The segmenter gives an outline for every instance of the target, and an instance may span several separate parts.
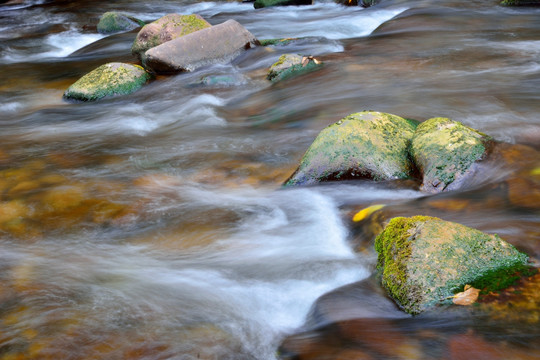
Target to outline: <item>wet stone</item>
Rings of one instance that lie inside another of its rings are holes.
[[[520,252],[496,235],[490,235],[463,225],[425,216],[416,216],[410,218],[398,217],[392,219],[375,241],[375,245],[378,255],[377,268],[380,273],[382,284],[389,294],[403,310],[411,314],[418,314],[439,304],[449,304],[454,294],[463,291],[465,284],[484,291],[490,291],[507,287],[515,281],[515,273],[526,269],[528,262],[528,256]]]
[[[145,24],[142,20],[137,19],[131,16],[114,11],[110,11],[112,12],[107,12],[102,15],[99,22],[97,26],[97,31],[102,34],[108,34],[125,31],[129,31],[141,26]]]
[[[271,66],[267,75],[267,79],[276,82],[307,73],[316,70],[322,66],[321,62],[311,56],[304,56],[296,54],[285,54],[280,56],[277,62]]]
[[[312,5],[314,1],[310,0],[255,0],[254,4],[254,8],[257,9],[266,7],[279,6],[301,5]]]
[[[132,46],[132,53],[143,60],[146,51],[154,47],[202,29],[211,27],[211,25],[199,15],[195,14],[188,15],[168,14],[153,22],[144,26],[137,35]]]
[[[420,190],[432,193],[459,189],[467,179],[472,177],[475,172],[475,163],[485,158],[487,151],[487,144],[491,141],[490,137],[460,123],[446,118],[432,118],[419,125],[412,139],[411,154],[424,179]]]
[[[140,89],[151,77],[141,66],[121,63],[108,63],[97,68],[84,76],[78,80],[67,89],[64,94],[65,99],[88,101],[94,101],[106,97],[130,94]]]
[[[414,165],[410,162],[408,149],[416,127],[416,123],[395,115],[377,112],[366,111],[350,115],[322,130],[304,155],[297,170],[285,183],[284,186],[299,185],[311,185],[324,181],[354,179],[390,180],[405,179],[412,177],[414,173]]]

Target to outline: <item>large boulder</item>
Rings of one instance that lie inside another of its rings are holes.
[[[254,5],[255,9],[267,7],[278,6],[302,5],[312,5],[313,1],[311,0],[255,0]]]
[[[416,164],[423,176],[421,190],[433,193],[458,189],[475,174],[477,162],[486,157],[491,138],[480,132],[455,121],[445,118],[432,118],[419,125],[412,140],[411,153]]]
[[[192,71],[199,67],[216,63],[229,61],[250,47],[258,45],[257,39],[246,29],[240,24],[234,20],[229,20],[224,23],[200,30],[195,32],[170,41],[149,50],[145,53],[145,66],[154,71],[160,73],[169,73],[183,71]]]
[[[417,124],[413,121],[405,119],[395,115],[369,111],[366,111],[350,115],[322,130],[304,155],[298,168],[284,185],[308,185],[324,181],[357,178],[366,178],[376,180],[386,180],[403,179],[411,177],[414,172],[414,167],[409,160],[409,146]]]
[[[97,31],[102,34],[108,34],[125,31],[129,31],[145,25],[143,21],[130,16],[125,14],[120,13],[115,11],[110,11],[112,12],[107,12],[102,15],[99,22],[97,26]]]
[[[267,79],[275,82],[313,71],[322,66],[321,62],[311,56],[305,56],[294,54],[282,54],[276,63],[271,66],[267,75]]]
[[[212,27],[209,23],[200,16],[196,14],[188,15],[168,14],[153,22],[144,26],[137,35],[132,46],[132,53],[142,59],[145,52],[150,49],[164,43],[194,32],[202,29]]]
[[[121,63],[110,63],[103,65],[85,75],[69,87],[64,94],[64,98],[85,101],[92,101],[100,99],[107,96],[122,95],[133,93],[141,87],[150,79],[150,75],[141,67],[136,65]]]
[[[528,257],[496,235],[490,235],[463,225],[425,216],[416,216],[410,218],[398,217],[392,219],[375,241],[375,247],[378,254],[377,267],[381,275],[382,284],[389,294],[403,310],[411,314],[418,314],[435,305],[448,302],[456,292],[462,291],[465,285],[471,285],[475,288],[490,291],[508,287],[515,279],[514,274],[527,266]]]

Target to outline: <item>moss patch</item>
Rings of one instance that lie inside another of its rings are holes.
[[[285,185],[307,185],[323,181],[362,178],[377,180],[405,179],[411,177],[414,172],[414,167],[409,158],[409,145],[416,127],[415,123],[395,115],[377,112],[367,111],[350,115],[324,129],[313,142],[302,159],[300,165],[293,175],[286,181]]]
[[[423,175],[422,189],[431,192],[438,192],[458,188],[461,182],[472,173],[472,165],[483,158],[487,151],[487,143],[492,139],[486,135],[464,125],[446,118],[432,118],[419,125],[412,141],[411,153],[415,162]]]
[[[323,64],[311,57],[305,57],[295,54],[285,54],[280,56],[277,62],[272,65],[267,75],[267,79],[276,82],[297,76],[319,69]]]
[[[528,257],[495,235],[490,235],[463,225],[425,216],[417,216],[410,218],[399,217],[392,219],[375,241],[375,247],[378,254],[377,267],[381,275],[381,281],[383,286],[402,309],[411,314],[417,314],[437,304],[449,302],[448,298],[462,290],[465,285],[469,284],[486,292],[500,289],[506,287],[519,278],[515,274],[526,269]]]
[[[101,17],[99,22],[97,26],[97,32],[104,34],[108,34],[117,32],[133,30],[134,29],[145,24],[143,21],[127,15],[121,13],[115,12],[105,12]]]
[[[99,67],[91,72],[85,75],[67,89],[63,98],[86,101],[94,101],[107,96],[122,95],[133,93],[141,87],[150,79],[150,75],[144,71],[142,67],[135,65],[119,63],[109,63]]]
[[[200,16],[196,14],[187,15],[169,14],[153,22],[144,26],[138,34],[132,46],[132,53],[140,56],[149,49],[160,45],[166,42],[205,28],[212,27],[209,23]]]

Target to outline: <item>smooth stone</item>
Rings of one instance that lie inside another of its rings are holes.
[[[145,66],[150,69],[158,73],[171,73],[183,71],[192,71],[200,67],[217,63],[227,62],[231,60],[247,49],[252,47],[258,45],[257,39],[246,29],[240,24],[234,20],[229,20],[224,23],[200,30],[165,43],[149,50],[145,54]]]
[[[205,28],[211,27],[211,25],[199,15],[195,14],[188,15],[172,14],[168,14],[153,22],[144,26],[137,35],[132,46],[132,53],[140,58],[144,61],[144,53],[148,50],[159,45]]]

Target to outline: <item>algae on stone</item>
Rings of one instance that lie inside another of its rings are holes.
[[[432,118],[419,125],[412,140],[411,153],[416,164],[423,176],[422,190],[434,193],[459,188],[465,180],[474,173],[474,164],[485,156],[487,149],[487,145],[491,138],[486,135],[455,121],[445,118]]]
[[[141,67],[136,65],[120,63],[110,63],[103,65],[85,75],[69,87],[64,94],[64,98],[85,101],[94,101],[109,96],[130,94],[136,91],[140,88],[150,79],[150,75]]]
[[[112,12],[107,12],[102,15],[99,22],[97,26],[97,31],[102,34],[109,34],[117,32],[133,30],[140,26],[144,26],[146,24],[140,20],[130,16],[114,11],[110,11]]]
[[[375,241],[375,247],[378,254],[377,267],[380,273],[382,284],[389,294],[403,310],[411,314],[417,314],[437,304],[449,303],[452,296],[463,289],[466,284],[485,291],[492,291],[507,287],[515,278],[513,274],[526,268],[528,257],[496,235],[490,235],[463,225],[427,216],[416,216],[410,218],[398,217],[392,219]]]
[[[284,185],[308,185],[324,181],[357,178],[366,178],[376,180],[386,180],[405,179],[411,177],[414,172],[414,167],[409,158],[409,146],[417,124],[412,121],[390,114],[368,111],[350,115],[322,130],[304,155],[298,168]]]
[[[132,46],[132,53],[142,58],[145,52],[150,49],[172,40],[205,28],[211,27],[211,25],[199,15],[195,14],[188,15],[168,14],[153,22],[144,26],[137,35]]]
[[[275,82],[283,80],[315,70],[322,66],[322,63],[312,57],[307,57],[296,54],[282,54],[276,63],[271,66],[267,75],[267,79]]]

